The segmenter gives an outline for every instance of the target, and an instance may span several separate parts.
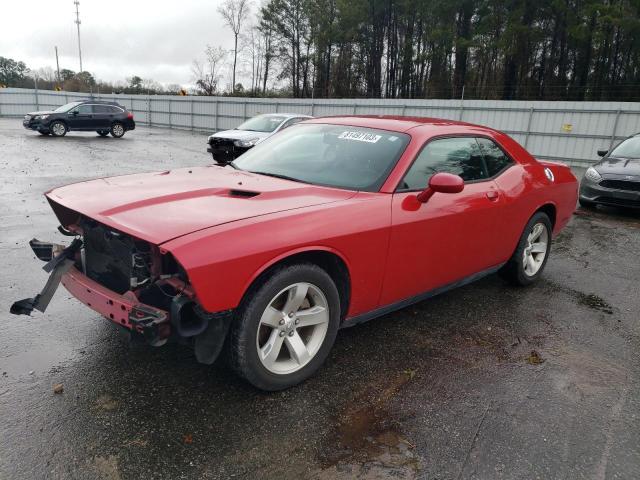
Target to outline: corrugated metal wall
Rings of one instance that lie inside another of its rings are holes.
[[[578,102],[462,100],[313,99],[275,99],[189,96],[105,95],[94,94],[93,99],[115,100],[132,111],[137,122],[154,126],[186,129],[210,132],[233,128],[246,119],[260,113],[285,112],[303,113],[315,116],[363,114],[404,115],[453,119],[490,126],[511,135],[538,158],[561,160],[577,166],[595,162],[597,148],[606,148],[629,135],[640,131],[640,103],[620,102]],[[50,109],[71,101],[90,98],[88,94],[9,88],[0,90],[0,116],[20,117],[30,111]]]

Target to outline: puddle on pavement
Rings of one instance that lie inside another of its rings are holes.
[[[65,362],[73,351],[71,348],[65,348],[56,344],[51,346],[35,347],[27,351],[15,353],[6,356],[0,357],[2,365],[0,368],[2,374],[14,377],[21,377],[28,376],[31,371],[37,375],[49,373],[59,365]]]
[[[320,480],[350,478],[369,479],[396,478],[407,479],[416,478],[420,467],[420,461],[411,442],[402,435],[399,424],[394,418],[389,404],[392,400],[415,375],[415,371],[409,369],[395,375],[380,389],[369,387],[355,397],[337,417],[334,433],[330,438],[331,444],[325,449],[321,460],[321,468],[312,474],[311,478]]]

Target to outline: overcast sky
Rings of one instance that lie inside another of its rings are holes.
[[[230,30],[225,26],[216,8],[223,0],[182,0],[178,1],[146,0],[80,0],[81,33],[83,69],[92,72],[99,80],[116,81],[135,75],[156,80],[164,84],[176,83],[184,85],[192,83],[191,63],[196,58],[201,58],[206,44],[219,45],[232,50],[233,42]],[[79,70],[74,0],[0,0],[0,55],[25,62],[32,69],[48,66],[55,68],[54,45],[58,46],[61,69]],[[257,2],[253,2],[252,13],[255,13]]]

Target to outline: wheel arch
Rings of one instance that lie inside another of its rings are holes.
[[[56,122],[59,122],[65,125],[65,126],[68,132],[69,131],[71,130],[69,122],[66,119],[62,118],[53,118],[49,123],[49,130],[51,129],[51,125]]]
[[[552,232],[555,228],[557,217],[557,209],[556,205],[552,202],[547,202],[537,208],[537,209],[532,216],[539,212],[545,213],[549,218],[551,222]]]
[[[242,299],[260,284],[261,280],[270,274],[273,270],[281,267],[298,263],[311,263],[318,266],[327,272],[334,282],[338,291],[340,299],[341,321],[346,317],[350,303],[351,297],[351,276],[349,266],[347,261],[342,254],[331,248],[323,246],[314,246],[287,252],[272,259],[255,272],[243,292]]]

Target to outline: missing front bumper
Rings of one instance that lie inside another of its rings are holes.
[[[47,262],[42,269],[51,274],[50,275],[42,291],[33,298],[28,298],[14,302],[10,309],[10,313],[18,315],[30,315],[34,309],[44,313],[59,285],[62,278],[73,266],[75,262],[75,257],[82,245],[82,241],[76,238],[69,246],[65,248],[57,244],[41,242],[33,238],[29,243],[34,252],[39,259]]]
[[[152,346],[161,346],[174,337],[179,340],[191,339],[198,362],[212,364],[221,351],[231,321],[231,311],[220,312],[211,314],[203,311],[192,298],[182,295],[184,288],[172,299],[170,312],[140,301],[136,293],[129,291],[119,294],[88,277],[75,266],[84,242],[77,238],[67,247],[34,239],[29,243],[36,256],[40,259],[47,262],[43,269],[50,274],[42,291],[34,297],[21,300],[13,303],[9,312],[16,315],[30,315],[34,309],[44,313],[60,283],[78,300],[114,323],[142,337]]]

